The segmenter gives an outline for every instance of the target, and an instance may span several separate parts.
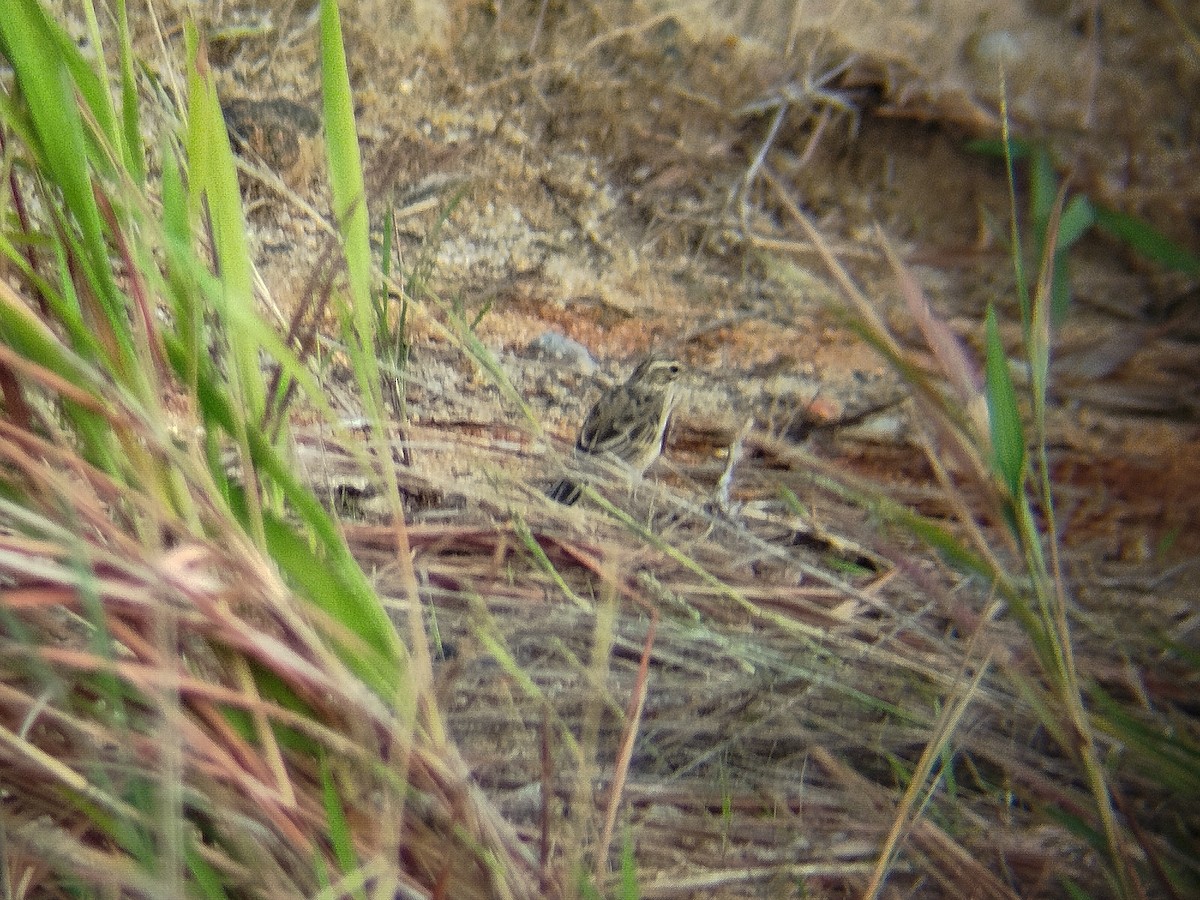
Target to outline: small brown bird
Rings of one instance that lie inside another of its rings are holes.
[[[637,366],[626,382],[609,390],[592,407],[580,430],[574,450],[577,456],[594,460],[619,463],[638,474],[643,473],[661,454],[671,415],[678,398],[678,381],[684,369],[677,360],[652,354]],[[568,478],[557,482],[548,492],[550,498],[566,505],[575,504],[581,493],[581,486]]]

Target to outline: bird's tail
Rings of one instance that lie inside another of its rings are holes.
[[[576,483],[567,479],[562,479],[555,483],[547,492],[548,496],[553,500],[568,506],[573,505],[579,498],[581,494],[581,487]]]

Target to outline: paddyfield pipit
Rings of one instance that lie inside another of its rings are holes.
[[[677,360],[653,354],[638,365],[626,382],[609,390],[592,407],[581,428],[576,442],[575,454],[582,459],[620,464],[640,475],[661,455],[670,418],[678,397],[678,381],[684,369]],[[547,492],[551,498],[566,505],[574,504],[582,493],[578,482],[563,478]]]

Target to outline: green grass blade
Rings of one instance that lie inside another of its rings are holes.
[[[384,228],[381,246],[381,283],[375,295],[373,306],[376,334],[381,343],[386,360],[395,360],[399,358],[400,347],[404,337],[404,325],[403,318],[397,322],[394,338],[391,333],[388,314],[389,300],[389,284],[391,276],[393,249],[395,237],[395,212],[390,208],[384,218]]]
[[[1096,209],[1088,198],[1082,195],[1075,195],[1069,201],[1060,218],[1059,222],[1058,237],[1056,243],[1056,252],[1061,253],[1074,246],[1091,227],[1096,221]]]
[[[189,841],[185,854],[188,869],[192,876],[193,881],[199,890],[199,895],[207,900],[223,900],[228,897],[220,874],[195,848],[193,841]]]
[[[106,174],[113,174],[112,163],[120,158],[121,136],[116,127],[116,119],[104,66],[104,51],[94,13],[89,2],[84,4],[85,15],[88,19],[91,37],[96,49],[100,74],[93,70],[91,62],[85,58],[72,38],[59,23],[45,14],[37,0],[22,0],[28,12],[36,18],[41,35],[38,39],[48,41],[46,59],[34,62],[64,66],[71,82],[88,108],[91,118],[99,128],[99,135],[95,135],[102,148],[89,136],[89,160]]]
[[[91,43],[95,51],[95,68],[86,62],[75,45],[57,24],[53,22],[62,53],[72,71],[72,75],[93,113],[104,137],[105,149],[110,152],[109,161],[115,166],[124,163],[124,147],[126,142],[123,134],[116,126],[117,118],[109,87],[112,83],[107,64],[107,58],[93,0],[84,0],[81,5],[87,24]],[[137,146],[141,143],[140,134],[137,139]],[[105,171],[113,171],[108,166]]]
[[[971,152],[1012,161],[1019,161],[1028,158],[1031,152],[1031,143],[1020,138],[1010,136],[1006,139],[999,139],[989,138],[969,140],[966,144],[966,149]]]
[[[991,430],[993,465],[1007,487],[1010,499],[1014,502],[1021,496],[1025,475],[1026,453],[1024,432],[1006,356],[999,332],[994,307],[989,304],[986,323],[987,340],[986,367],[986,388]]]
[[[320,29],[323,78],[322,82],[326,137],[334,215],[343,236],[351,289],[356,315],[368,312],[370,290],[370,256],[368,215],[352,98],[337,3],[333,0],[321,0]]]
[[[326,130],[326,148],[334,212],[342,238],[349,279],[349,305],[341,309],[342,327],[367,419],[379,425],[373,432],[377,460],[387,459],[389,452],[386,443],[385,413],[372,303],[369,222],[353,106],[338,10],[337,0],[322,0],[320,8],[320,26],[323,98]],[[381,465],[375,474],[382,477],[386,497],[394,515],[403,516],[395,470],[390,465]],[[420,605],[413,596],[414,610]]]
[[[1059,190],[1058,180],[1051,155],[1045,144],[1037,144],[1034,149],[1030,165],[1030,215],[1035,231],[1034,236],[1038,246],[1045,246],[1045,236]]]
[[[202,212],[206,209],[221,277],[218,315],[227,319],[235,308],[253,310],[254,296],[252,268],[234,159],[219,102],[213,76],[193,25],[187,27],[189,104],[188,117],[188,146],[189,184],[193,221],[200,221]],[[248,422],[260,422],[265,410],[265,386],[259,365],[259,346],[239,329],[229,329],[230,378]]]
[[[265,435],[253,429],[247,433],[248,450],[255,470],[264,473],[280,490],[288,506],[310,532],[301,536],[292,524],[268,513],[263,514],[262,542],[301,594],[338,620],[375,652],[370,659],[351,653],[342,657],[384,700],[391,700],[403,679],[406,656],[393,627],[366,576],[351,555],[338,528],[314,496],[300,482]],[[233,434],[236,418],[230,399],[220,388],[210,362],[199,370],[196,397],[211,436],[222,430]],[[225,489],[226,498],[244,523],[248,514],[239,491],[230,486]],[[166,341],[168,355],[177,370],[185,364],[180,340],[171,338]],[[224,480],[218,458],[209,462],[218,483]]]
[[[558,588],[575,606],[588,613],[594,612],[594,606],[578,594],[569,586],[555,567],[518,511],[512,509],[511,516],[514,531],[541,570],[549,576]]]
[[[1050,282],[1050,300],[1051,322],[1056,325],[1060,325],[1064,321],[1069,310],[1071,297],[1070,263],[1066,251],[1054,254]]]
[[[125,166],[137,186],[144,186],[146,178],[146,169],[138,106],[138,96],[133,63],[133,53],[127,11],[127,0],[117,0],[117,16],[119,37],[121,84],[121,115],[124,138],[123,146]]]
[[[900,503],[894,501],[881,493],[871,494],[851,488],[827,477],[813,473],[809,476],[812,482],[848,501],[857,504],[885,522],[907,530],[940,553],[947,563],[966,573],[978,575],[996,584],[1003,596],[1009,596],[1013,590],[1002,572],[997,572],[985,558],[974,552],[948,529],[931,519]],[[793,510],[800,511],[801,504],[795,493],[782,484],[779,489],[784,502]]]
[[[174,151],[169,145],[164,144],[162,159],[162,203],[166,277],[173,306],[174,327],[183,351],[183,364],[176,373],[191,395],[195,395],[200,364],[199,356],[204,347],[202,308],[198,300],[198,273],[204,270],[196,257],[189,220],[187,193]]]
[[[0,340],[19,355],[56,374],[69,384],[90,395],[92,386],[100,382],[101,374],[62,344],[52,330],[15,294],[0,288]]]
[[[349,278],[350,315],[355,341],[349,342],[361,388],[369,411],[378,416],[382,410],[378,363],[374,351],[374,326],[371,307],[371,271],[368,212],[351,94],[337,3],[333,0],[321,0],[320,23],[323,99],[326,130],[326,143],[334,214],[342,237]]]
[[[1053,270],[1051,274],[1051,311],[1053,324],[1062,324],[1069,310],[1071,297],[1071,287],[1069,251],[1082,237],[1095,221],[1094,207],[1086,197],[1076,195],[1069,202],[1059,218],[1057,238],[1054,243]]]
[[[1176,244],[1141,219],[1097,205],[1095,209],[1096,224],[1101,230],[1123,242],[1142,255],[1171,270],[1194,276],[1200,274],[1200,258]]]
[[[35,288],[38,296],[48,309],[52,319],[61,325],[72,345],[90,359],[102,358],[102,351],[93,333],[84,321],[78,305],[73,298],[69,299],[49,281],[31,268],[23,253],[0,230],[0,251],[7,259]]]
[[[124,302],[112,275],[101,217],[93,191],[87,164],[96,154],[89,154],[84,125],[72,91],[77,87],[85,97],[98,91],[88,89],[96,75],[72,63],[79,53],[68,43],[68,52],[64,55],[61,30],[34,0],[11,0],[0,20],[0,35],[5,55],[13,66],[19,86],[27,100],[36,143],[51,180],[57,185],[82,234],[80,259],[116,341],[116,358],[110,361],[116,375],[132,383],[139,382],[139,370],[135,363]]]
[[[1015,139],[1011,136],[1007,105],[1007,95],[1005,90],[1001,99],[1002,150],[1004,154],[1010,211],[1010,247],[1016,279],[1016,285],[1023,329],[1028,331],[1031,314],[1031,304],[1028,286],[1026,279],[1024,251],[1022,247],[1020,218],[1017,213],[1015,160],[1024,157],[1031,149],[1028,144],[1017,144]]]
[[[638,882],[638,872],[631,831],[626,829],[620,857],[620,882],[617,896],[623,900],[640,900],[640,890]]]
[[[380,607],[372,594],[353,576],[358,569],[351,558],[348,562],[335,548],[322,547],[327,552],[319,553],[313,550],[306,535],[300,533],[288,522],[265,512],[264,523],[267,550],[291,585],[307,599],[362,639],[362,645],[349,646],[333,637],[334,644],[342,648],[340,655],[345,663],[382,697],[390,698],[399,682],[395,632],[385,615],[381,621],[376,612]]]
[[[353,838],[340,797],[338,796],[336,782],[327,755],[322,753],[320,759],[320,776],[322,788],[322,797],[328,828],[329,840],[339,867],[343,874],[350,874],[360,867],[355,852]],[[352,895],[365,900],[365,893],[358,891]]]
[[[1187,740],[1187,730],[1181,730],[1174,734],[1157,729],[1132,715],[1099,687],[1093,686],[1088,695],[1103,716],[1098,719],[1099,727],[1109,732],[1134,754],[1134,762],[1178,795],[1200,798],[1200,747]]]

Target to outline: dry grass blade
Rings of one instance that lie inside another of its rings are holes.
[[[595,876],[598,883],[603,883],[610,848],[623,787],[628,774],[637,731],[642,719],[646,701],[648,669],[657,626],[657,615],[653,612],[639,665],[634,690],[626,716],[625,730],[621,737],[615,765],[615,773],[608,801],[603,830],[597,848],[597,869]]]
[[[271,858],[279,890],[311,895],[315,872],[296,865],[324,844],[325,817],[313,799],[317,773],[304,759],[318,746],[337,759],[350,818],[375,818],[398,791],[408,796],[410,853],[430,852],[429,866],[453,872],[456,896],[485,896],[491,878],[480,865],[476,848],[506,840],[485,815],[462,820],[460,803],[446,795],[462,777],[423,747],[412,748],[406,781],[370,746],[395,742],[396,716],[294,623],[308,617],[283,584],[243,548],[236,553],[196,539],[164,551],[125,541],[118,558],[105,548],[95,528],[66,532],[49,520],[27,519],[43,536],[38,542],[7,535],[0,550],[0,575],[4,580],[0,662],[5,688],[0,694],[0,753],[13,779],[45,784],[44,798],[58,797],[67,810],[95,808],[147,835],[155,829],[146,809],[121,797],[163,794],[177,773],[184,819],[204,823],[210,847],[221,847],[232,861],[251,843]],[[78,858],[92,860],[85,869],[72,868],[84,878],[98,859],[110,858],[113,873],[141,871],[135,861],[120,862],[120,831],[105,837],[99,820],[78,835],[100,847]],[[50,832],[21,829],[11,833],[56,866],[64,858]],[[11,824],[32,812],[30,796],[9,795],[2,813]],[[262,694],[261,672],[271,672],[288,691],[268,698]],[[105,702],[112,714],[87,724],[79,714],[91,703]],[[175,734],[179,765],[168,765],[162,731]],[[107,773],[108,791],[94,786],[99,772]],[[458,827],[470,841],[447,840]],[[135,892],[138,878],[119,876]],[[248,680],[248,664],[260,675]],[[85,501],[92,491],[74,491]],[[46,484],[58,480],[47,470]]]
[[[1008,658],[1002,670],[1018,694],[1076,768],[1092,799],[1064,813],[1048,800],[1052,816],[1070,817],[1080,832],[1087,833],[1103,859],[1116,890],[1123,897],[1143,894],[1128,830],[1138,828],[1118,821],[1115,808],[1121,801],[1102,759],[1100,731],[1113,728],[1088,714],[1077,656],[1077,626],[1071,620],[1050,481],[1045,424],[1046,373],[1050,341],[1050,262],[1040,275],[1034,303],[1035,325],[1027,334],[1032,396],[1024,398],[1034,410],[1033,452],[1027,446],[1026,430],[993,306],[989,305],[986,324],[986,385],[980,390],[981,379],[948,328],[935,319],[915,279],[885,239],[884,249],[908,308],[930,350],[936,375],[950,385],[950,397],[899,345],[877,312],[870,307],[803,212],[785,196],[785,204],[812,240],[850,305],[856,329],[906,377],[922,399],[920,429],[938,440],[926,439],[927,458],[973,547],[972,553],[956,550],[955,556],[986,561],[985,573],[1021,626],[1039,674],[1025,673]],[[1049,246],[1042,251],[1047,261],[1054,257],[1054,238],[1064,192],[1051,212]],[[922,781],[930,774],[928,748],[910,784],[904,808],[911,808],[917,773]],[[969,479],[986,512],[982,526],[978,507],[959,484]],[[883,859],[870,884],[870,893],[879,892],[886,870]],[[1009,552],[1001,555],[994,546],[996,531],[1004,536]],[[958,465],[952,475],[943,458],[949,456]],[[886,845],[892,847],[899,833],[894,831]],[[1170,881],[1156,864],[1157,877]],[[938,546],[951,546],[941,535]]]
[[[20,0],[0,24],[0,52],[36,45],[38,54],[22,54],[16,85],[23,103],[3,103],[6,158],[22,163],[7,183],[22,214],[17,277],[0,279],[0,362],[9,381],[0,440],[0,753],[5,771],[0,820],[7,837],[0,863],[20,883],[144,894],[226,890],[272,896],[314,896],[322,890],[400,886],[410,896],[534,896],[538,881],[511,832],[469,785],[466,770],[441,731],[418,622],[414,667],[336,525],[286,466],[284,420],[274,444],[261,433],[265,402],[264,357],[309,391],[316,381],[255,311],[242,206],[205,48],[189,25],[188,156],[163,158],[161,196],[148,195],[140,147],[121,147],[137,133],[135,110],[118,133],[104,81],[35,0]],[[389,529],[389,551],[407,557],[402,520]],[[124,103],[137,103],[127,57]],[[122,15],[122,52],[131,45]]]

